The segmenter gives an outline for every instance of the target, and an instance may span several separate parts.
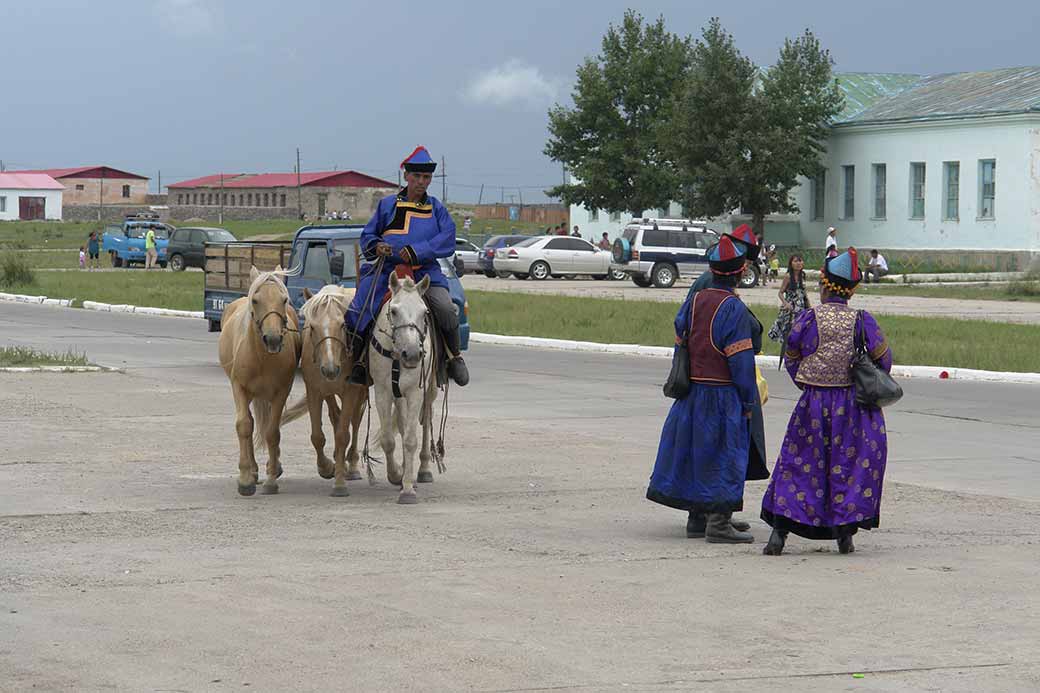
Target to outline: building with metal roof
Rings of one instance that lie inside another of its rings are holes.
[[[65,186],[49,175],[41,173],[2,172],[0,176],[0,221],[26,220],[62,219],[62,197]]]
[[[102,165],[89,166],[25,170],[16,173],[33,173],[46,174],[59,181],[65,186],[63,204],[71,206],[126,205],[143,205],[147,201],[149,177]]]

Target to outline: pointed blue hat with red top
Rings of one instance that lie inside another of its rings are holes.
[[[741,274],[744,270],[746,255],[746,251],[743,245],[733,242],[728,235],[724,235],[719,242],[708,253],[708,261],[710,270],[714,274],[723,276]]]
[[[858,265],[858,255],[855,247],[850,247],[846,252],[825,260],[823,271],[821,278],[821,284],[828,288],[834,293],[844,297],[850,297],[862,279],[862,274]]]
[[[743,246],[746,250],[747,259],[753,261],[757,260],[760,249],[760,241],[755,234],[750,226],[746,224],[741,224],[730,233],[723,234],[735,242]]]
[[[401,162],[401,166],[406,172],[433,173],[436,168],[436,164],[425,147],[420,145],[409,155]]]

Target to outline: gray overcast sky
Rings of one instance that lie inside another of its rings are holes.
[[[5,69],[0,72],[0,157],[8,169],[104,163],[152,176],[161,169],[164,183],[215,172],[290,171],[299,145],[305,170],[352,168],[393,179],[398,161],[419,142],[447,160],[449,199],[475,201],[480,184],[489,186],[484,199],[522,192],[526,201],[540,199],[539,188],[560,181],[561,169],[543,156],[547,108],[553,101],[567,101],[576,67],[585,56],[598,54],[602,32],[631,5],[650,19],[662,13],[671,32],[697,35],[710,16],[718,14],[743,51],[760,65],[772,63],[783,40],[809,26],[832,52],[838,71],[947,72],[1039,64],[1035,31],[1040,24],[1040,2],[889,1],[673,2],[458,1],[389,3],[301,0],[35,0],[19,3],[6,0],[0,27]]]

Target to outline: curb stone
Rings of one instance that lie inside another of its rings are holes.
[[[120,373],[125,372],[121,369],[103,366],[28,366],[26,367],[0,367],[0,373],[24,373],[37,372],[60,373],[77,373],[100,372],[115,372]]]
[[[673,351],[671,347],[612,344],[532,337],[498,335],[474,332],[470,334],[470,340],[479,343],[540,348],[584,352],[593,352],[661,358],[671,358]],[[933,366],[909,366],[893,365],[891,372],[893,376],[904,378],[927,378],[985,382],[1015,383],[1040,385],[1040,373],[1002,372]],[[761,368],[778,368],[779,356],[756,356],[756,363]]]

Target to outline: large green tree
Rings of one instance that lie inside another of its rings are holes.
[[[674,198],[676,187],[675,173],[662,152],[658,131],[674,105],[674,95],[684,80],[690,64],[690,40],[673,35],[666,30],[663,18],[645,26],[641,15],[629,9],[620,26],[610,25],[602,41],[602,53],[594,58],[588,58],[577,70],[577,80],[572,94],[573,108],[556,104],[549,112],[549,139],[544,150],[549,157],[564,164],[577,181],[558,186],[547,192],[571,204],[584,204],[587,208],[639,214],[645,209],[666,206]]]
[[[698,216],[717,216],[739,207],[752,216],[755,231],[762,234],[766,215],[799,211],[790,194],[801,176],[812,179],[822,170],[821,157],[826,148],[827,126],[843,107],[843,97],[832,75],[832,59],[810,30],[794,40],[786,40],[776,63],[762,73],[738,51],[731,35],[713,18],[692,50],[692,66],[665,126],[659,132],[662,146],[678,170],[680,197]]]

